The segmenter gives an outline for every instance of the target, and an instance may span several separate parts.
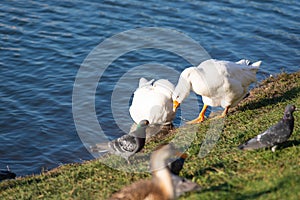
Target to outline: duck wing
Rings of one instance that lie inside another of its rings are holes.
[[[130,185],[125,187],[118,192],[112,195],[108,200],[128,200],[147,199],[155,199],[164,200],[168,199],[164,196],[163,190],[156,184],[153,181],[149,180],[141,180],[139,181],[134,183]]]

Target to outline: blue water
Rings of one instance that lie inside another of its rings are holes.
[[[106,39],[127,30],[144,27],[158,27],[176,30],[190,37],[201,45],[209,54],[212,58],[235,61],[245,58],[255,61],[262,59],[263,63],[258,73],[259,80],[283,71],[294,72],[300,70],[300,22],[299,18],[300,8],[300,1],[243,1],[237,0],[225,1],[179,1],[173,2],[152,0],[148,1],[84,1],[80,0],[68,1],[27,1],[5,0],[0,2],[0,53],[1,57],[0,62],[1,97],[0,106],[0,168],[8,167],[19,176],[37,173],[68,163],[79,162],[93,158],[82,143],[75,127],[72,110],[72,92],[77,73],[85,59],[94,48]],[[160,50],[150,49],[129,52],[115,60],[102,76],[96,91],[95,107],[98,121],[106,135],[112,138],[124,133],[115,125],[110,106],[110,100],[115,83],[125,73],[133,67],[149,63],[154,61],[181,71],[190,64],[187,61],[171,53]],[[85,127],[88,133],[89,127]]]

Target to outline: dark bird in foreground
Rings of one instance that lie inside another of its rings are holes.
[[[150,161],[150,165],[152,174],[152,180],[141,180],[130,185],[124,188],[120,191],[112,195],[111,200],[141,200],[145,199],[162,200],[170,200],[176,198],[178,194],[182,194],[181,190],[177,192],[178,183],[183,180],[178,176],[171,173],[167,163],[168,160],[171,156],[182,155],[184,154],[179,153],[172,144],[168,144],[163,146],[157,150],[152,153]]]
[[[149,124],[149,120],[142,120],[137,126],[136,130],[119,138],[108,143],[109,151],[114,154],[121,156],[124,158],[129,162],[129,158],[140,151],[141,151],[145,144],[146,136],[146,129]]]
[[[287,105],[285,109],[283,117],[278,123],[272,126],[264,132],[249,140],[245,143],[239,146],[238,148],[242,150],[248,150],[264,148],[268,147],[272,147],[272,151],[274,152],[278,144],[280,144],[288,140],[291,135],[293,131],[294,125],[294,120],[293,113],[296,109],[297,108],[293,105]]]
[[[16,174],[8,170],[0,170],[0,181],[7,179],[14,179],[16,176]]]

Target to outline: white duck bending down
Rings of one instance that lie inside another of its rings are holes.
[[[172,182],[172,175],[169,168],[167,166],[167,160],[172,156],[180,155],[184,155],[177,151],[172,144],[168,144],[170,145],[165,145],[160,148],[152,153],[150,161],[152,174],[152,180],[142,180],[134,183],[124,188],[120,191],[112,195],[111,200],[119,200],[123,199],[130,200],[156,199],[163,200],[170,200],[176,198],[176,194],[174,186],[178,184]],[[177,179],[173,181],[182,181]]]
[[[139,123],[140,121],[145,119],[149,121],[150,124],[163,124],[172,122],[175,116],[175,112],[173,112],[172,97],[172,93],[174,90],[174,85],[166,79],[162,79],[155,81],[153,80],[149,81],[142,77],[139,82],[139,86],[135,92],[133,98],[132,103],[129,110],[131,116],[135,123]]]
[[[262,61],[258,61],[250,65],[250,61],[244,59],[237,62],[224,61],[211,59],[201,63],[198,67],[190,67],[184,70],[181,74],[177,85],[173,93],[173,110],[176,111],[176,109],[180,104],[189,94],[192,89],[196,94],[201,95],[204,105],[198,117],[188,123],[192,124],[202,122],[204,119],[205,112],[208,106],[221,106],[225,109],[220,117],[225,117],[228,112],[229,108],[236,105],[244,98],[248,91],[248,88],[251,83],[256,82],[256,73]]]

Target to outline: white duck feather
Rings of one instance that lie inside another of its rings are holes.
[[[175,112],[173,111],[172,100],[172,93],[174,90],[174,85],[166,79],[162,79],[155,81],[153,80],[149,81],[144,78],[140,78],[139,86],[134,93],[132,103],[129,110],[131,117],[134,121],[136,123],[144,119],[148,120],[150,124],[160,124],[169,123],[173,120],[175,116]]]

